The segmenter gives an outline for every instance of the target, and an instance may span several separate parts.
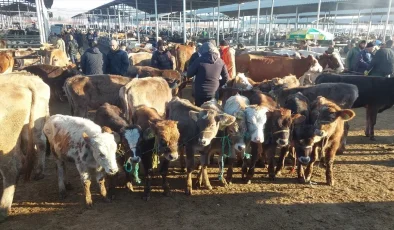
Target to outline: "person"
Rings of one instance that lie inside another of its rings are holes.
[[[220,43],[220,50],[219,48],[221,58],[224,62],[226,66],[227,70],[229,74],[229,79],[231,80],[236,75],[235,58],[235,53],[234,49],[231,48],[227,42],[228,41],[222,40]]]
[[[334,48],[335,44],[335,42],[333,41],[332,40],[329,44],[329,46],[327,50],[324,52],[327,54],[333,54],[335,50],[335,46]]]
[[[249,49],[245,48],[243,44],[239,43],[237,46],[237,48],[235,52],[235,56],[240,56],[238,55],[244,54],[249,52]]]
[[[355,71],[355,67],[354,65],[356,62],[354,60],[360,52],[364,49],[366,45],[366,41],[365,40],[361,40],[358,45],[358,47],[355,47],[350,50],[347,55],[345,63],[345,67],[350,71]]]
[[[352,65],[355,67],[354,71],[359,73],[363,73],[368,70],[368,66],[370,65],[372,59],[371,56],[372,50],[373,52],[374,44],[371,42],[369,42],[365,48],[365,49],[360,52],[354,60],[356,62]]]
[[[78,52],[78,44],[72,35],[70,35],[69,38],[70,40],[67,46],[67,50],[68,56],[69,56],[72,63],[76,64],[77,58],[76,60],[76,56]]]
[[[303,40],[300,42],[299,49],[300,50],[308,50],[308,46],[305,40]]]
[[[216,91],[226,83],[228,79],[228,72],[226,67],[223,61],[218,56],[218,52],[216,47],[212,43],[206,42],[201,46],[200,50],[201,56],[194,61],[191,66],[189,66],[187,73],[188,78],[195,76],[195,87],[194,92],[195,102],[196,106],[201,106],[205,102],[210,100],[215,97]]]
[[[116,40],[112,40],[110,44],[110,50],[107,55],[106,70],[107,74],[122,75],[122,76],[126,75],[128,69],[130,62],[129,64],[128,54],[124,51],[119,49],[119,45],[117,41]]]
[[[171,58],[171,54],[167,49],[167,45],[165,41],[160,40],[157,42],[158,46],[158,50],[154,51],[152,55],[151,62],[151,66],[155,68],[162,69],[160,70],[173,69],[174,64]]]
[[[83,43],[83,39],[82,35],[83,36],[80,30],[76,31],[74,38],[78,44],[79,50],[78,50],[81,56],[82,56],[84,52]]]
[[[89,75],[104,74],[106,71],[106,59],[104,54],[102,54],[98,48],[98,44],[97,41],[94,41],[91,48],[87,49],[85,53],[82,55],[81,60],[81,65],[82,71],[85,75]]]
[[[387,77],[393,74],[394,72],[394,51],[390,48],[393,46],[393,42],[394,41],[390,40],[386,42],[386,46],[385,48],[381,48],[377,51],[368,68],[370,70],[369,75],[374,76],[378,76]]]
[[[192,66],[191,65],[197,58],[201,56],[201,54],[199,50],[202,45],[201,43],[198,43],[196,47],[196,52],[192,54],[192,55],[189,60],[188,66]]]
[[[91,30],[89,30],[89,34],[88,32],[86,39],[87,38],[88,43],[89,47],[93,47],[92,46],[94,39],[93,31]]]
[[[63,40],[61,35],[59,33],[58,38],[56,44],[56,48],[61,50],[66,54],[67,54],[66,49],[65,43],[64,40]]]
[[[49,43],[55,46],[56,46],[57,42],[57,35],[56,34],[52,32],[49,37],[48,40]]]

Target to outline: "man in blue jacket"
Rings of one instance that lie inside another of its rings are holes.
[[[125,76],[127,72],[130,62],[129,64],[128,54],[124,51],[119,49],[119,46],[117,41],[116,40],[112,40],[110,44],[110,50],[107,55],[107,69],[106,67],[107,74],[120,75]]]

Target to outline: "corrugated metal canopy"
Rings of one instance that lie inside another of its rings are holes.
[[[0,14],[10,16],[19,15],[18,10],[22,13],[27,12],[31,12],[35,13],[36,12],[36,8],[32,6],[26,4],[20,3],[11,3],[13,4],[5,5],[0,7]]]

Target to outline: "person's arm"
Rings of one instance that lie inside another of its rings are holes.
[[[220,81],[220,86],[221,88],[224,84],[225,85],[229,78],[229,76],[227,68],[224,64],[223,62],[223,64],[221,74],[222,79]]]
[[[106,69],[105,67],[106,73],[105,71],[106,74],[110,74],[111,70],[111,65],[110,67],[111,64],[110,59],[110,55],[108,55],[105,57],[106,63]]]
[[[345,61],[345,67],[349,69],[351,67],[352,63],[350,63],[353,56],[353,49],[349,50],[349,51]]]
[[[83,73],[86,74],[86,56],[84,53],[81,58],[81,64],[80,62],[81,68]]]
[[[190,78],[196,75],[198,71],[198,67],[200,66],[200,62],[196,60],[198,60],[198,58],[190,65],[189,66],[187,70],[187,74],[186,77],[189,78]]]
[[[375,55],[374,58],[373,57],[368,67],[368,71],[371,71],[376,64],[378,62],[379,62],[380,53],[382,52],[378,52],[381,50],[378,50]]]
[[[127,52],[123,52],[122,57],[121,72],[122,76],[125,76],[127,73],[130,63],[128,57]]]

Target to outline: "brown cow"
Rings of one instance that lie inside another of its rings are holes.
[[[110,104],[120,106],[121,102],[119,96],[119,92],[120,88],[124,86],[132,80],[126,77],[119,76],[113,75],[102,75],[82,76],[78,75],[67,79],[64,86],[64,89],[70,105],[71,107],[71,112],[73,116],[87,117],[88,109],[97,109],[106,102]]]
[[[64,67],[70,64],[70,63],[66,53],[59,49],[47,48],[45,48],[44,53],[43,51],[45,58],[45,64]]]
[[[14,60],[13,56],[5,52],[0,52],[0,74],[11,73],[13,69],[14,65]]]
[[[160,169],[160,173],[163,179],[162,184],[164,190],[164,194],[168,196],[171,193],[169,184],[167,178],[168,169],[170,161],[175,161],[178,157],[178,143],[180,135],[177,126],[178,121],[165,120],[159,115],[156,109],[143,105],[136,108],[132,118],[134,124],[140,126],[143,133],[142,141],[139,144],[143,166],[144,166],[145,184],[143,199],[147,201],[150,199],[151,187],[151,182],[153,175],[153,169],[157,166],[155,162],[160,155],[164,154],[164,157],[160,161],[161,166]]]
[[[277,77],[279,78],[287,76],[291,74],[295,75],[298,78],[302,76],[307,72],[322,72],[322,68],[314,57],[310,56],[306,58],[299,59],[295,59],[284,57],[260,57],[253,55],[248,54],[244,54],[237,57],[238,63],[236,60],[237,66],[237,71],[246,73],[248,72],[251,79],[255,81],[260,82],[267,79],[268,80]]]
[[[130,62],[130,67],[133,66],[150,66],[151,64],[152,53],[144,52],[141,52],[137,53],[130,53],[128,54]]]
[[[175,50],[176,66],[176,70],[182,73],[186,71],[187,69],[187,64],[190,59],[192,55],[196,50],[196,48],[192,43],[188,45],[184,45],[176,44],[174,48]]]
[[[48,84],[51,90],[51,96],[52,100],[56,98],[60,101],[64,101],[66,100],[63,88],[65,81],[69,78],[81,74],[78,70],[75,65],[70,65],[66,67],[61,67],[43,64],[35,65],[26,67],[23,69],[38,76],[47,84]]]
[[[2,100],[0,100],[0,115],[1,113],[0,125],[2,128],[2,132],[0,132],[0,168],[3,184],[3,189],[0,207],[0,222],[5,221],[11,208],[12,203],[15,191],[15,188],[24,160],[25,164],[25,179],[29,178],[34,166],[35,154],[33,139],[34,115],[35,106],[37,101],[37,93],[35,87],[29,85],[23,86],[12,83],[7,83],[5,84],[0,84],[0,91],[2,94]],[[23,155],[21,147],[21,133],[26,124],[26,120],[28,120],[27,127],[28,130],[27,155],[25,160]]]

